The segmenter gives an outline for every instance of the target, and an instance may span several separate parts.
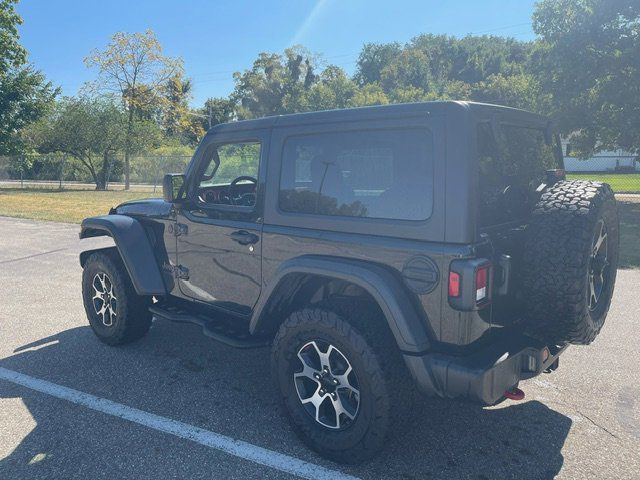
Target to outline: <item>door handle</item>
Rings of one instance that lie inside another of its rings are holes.
[[[245,230],[240,230],[234,232],[230,234],[231,239],[237,242],[242,245],[247,245],[256,243],[260,240],[258,236],[252,233]]]

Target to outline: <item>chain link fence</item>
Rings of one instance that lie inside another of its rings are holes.
[[[0,156],[0,188],[83,190],[96,189],[96,183],[103,183],[108,190],[124,190],[124,157],[114,156],[107,159],[91,159],[97,177],[93,176],[88,167],[78,160],[67,155],[53,155],[19,156]],[[586,160],[569,156],[565,157],[565,168],[569,179],[585,179],[602,181],[610,184],[616,193],[625,193],[640,194],[640,163],[635,155],[598,155]],[[131,172],[130,178],[131,190],[156,193],[160,191],[164,174],[169,173],[184,172],[191,157],[174,155],[161,156],[155,155],[139,155],[130,158]]]
[[[640,194],[640,160],[637,156],[621,153],[612,154],[609,153],[599,154],[587,159],[582,159],[571,156],[566,156],[564,161],[568,179],[583,179],[601,181],[610,184],[615,193],[621,193]]]
[[[91,159],[91,168],[81,161],[67,155],[0,156],[0,188],[80,190],[102,189],[111,190],[124,190],[124,156]],[[175,156],[139,155],[130,158],[130,178],[131,190],[136,191],[155,192],[160,190],[163,177],[166,173],[184,172],[191,158],[190,156]]]

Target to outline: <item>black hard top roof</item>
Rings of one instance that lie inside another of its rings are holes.
[[[245,130],[250,130],[286,126],[333,122],[367,120],[408,116],[416,116],[426,114],[441,114],[455,109],[472,112],[500,111],[523,117],[523,119],[537,123],[548,123],[548,118],[523,110],[485,103],[461,101],[434,101],[432,102],[423,102],[373,106],[299,113],[265,117],[256,119],[223,123],[212,127],[208,134]]]

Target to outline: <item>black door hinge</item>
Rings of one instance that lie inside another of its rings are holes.
[[[183,280],[189,280],[189,269],[181,265],[172,265],[168,263],[164,263],[162,266],[162,270],[170,274],[172,277]]]
[[[188,226],[184,224],[178,223],[174,224],[176,225],[170,224],[169,227],[169,233],[173,233],[176,237],[189,234],[188,233]]]
[[[190,279],[189,278],[189,269],[181,265],[177,265],[179,266],[174,267],[174,274],[177,279],[186,280]]]

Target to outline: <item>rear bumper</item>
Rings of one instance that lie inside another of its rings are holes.
[[[427,395],[449,398],[465,398],[487,404],[493,404],[503,397],[504,392],[517,385],[519,381],[534,377],[546,370],[554,367],[560,354],[566,349],[567,345],[549,346],[523,335],[506,337],[471,355],[465,356],[457,356],[438,353],[432,353],[421,356],[404,355],[405,361],[420,390]]]

